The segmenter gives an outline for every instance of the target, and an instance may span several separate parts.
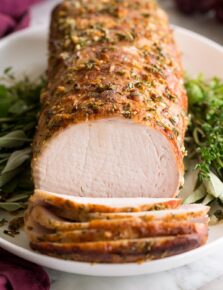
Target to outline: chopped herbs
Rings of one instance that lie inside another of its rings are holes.
[[[117,6],[114,6],[110,4],[106,4],[108,5],[104,5],[104,6],[100,11],[100,13],[103,13],[108,14],[116,18],[119,18],[120,16],[120,12]]]
[[[171,93],[167,91],[165,94],[165,95],[169,100],[174,101],[176,100],[176,96]]]
[[[123,113],[122,113],[125,118],[131,119],[133,114],[132,109],[130,104],[124,104],[123,107]]]
[[[199,176],[201,180],[208,178],[211,171],[223,181],[223,82],[216,78],[212,79],[210,82],[206,82],[201,76],[194,80],[187,79],[186,84],[189,100],[189,112],[191,116],[187,137],[190,137],[190,146],[193,152],[199,161],[196,167],[199,171]]]
[[[21,232],[19,230],[23,227],[24,223],[24,219],[23,216],[19,216],[21,217],[16,217],[11,220],[8,224],[7,229],[4,230],[3,233],[12,237],[16,237],[14,236],[17,235]],[[7,223],[7,222],[8,221],[4,222]]]
[[[123,41],[134,41],[135,37],[134,33],[130,32],[122,33],[118,32],[120,33],[116,33],[116,35],[118,38],[118,40]]]
[[[116,74],[121,75],[119,76],[123,76],[127,73],[126,72],[122,70],[118,70],[117,72],[116,70]]]
[[[24,224],[24,218],[22,217],[15,217],[17,218],[13,218],[9,223],[8,222],[8,221],[4,219],[3,218],[4,222],[2,225],[0,220],[0,226],[3,226],[5,223],[8,223],[8,224],[7,228],[8,229],[3,230],[3,233],[12,237],[14,237],[20,233],[19,231]]]
[[[0,219],[0,227],[4,226],[8,221],[4,218]]]
[[[179,135],[179,131],[175,128],[172,129],[172,130],[175,136],[178,136]]]
[[[14,236],[20,233],[18,232],[13,232],[9,230],[4,230],[3,233],[11,237],[16,237]]]
[[[89,70],[94,68],[95,66],[95,61],[91,59],[85,64],[85,66],[88,70],[89,68]]]
[[[24,223],[24,218],[22,217],[15,217],[17,218],[13,218],[9,223],[8,228],[12,233],[17,233],[20,228],[23,227]]]
[[[8,222],[7,220],[3,218],[4,219],[0,220],[0,226],[4,226],[7,222],[8,224],[7,228],[3,230],[3,233],[10,236],[11,237],[15,237],[16,234],[17,236],[20,232],[19,230],[23,227],[24,223],[24,219],[21,215],[20,217],[13,218],[12,220]]]
[[[142,89],[143,87],[143,82],[139,81],[134,81],[136,82],[132,82],[128,83],[127,87],[125,88],[129,91],[135,91],[135,88]]]
[[[148,18],[152,15],[149,13],[142,13],[142,16],[146,18]]]

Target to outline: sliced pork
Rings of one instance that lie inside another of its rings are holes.
[[[49,41],[48,85],[41,98],[42,106],[34,145],[33,174],[36,188],[53,192],[84,197],[172,197],[176,195],[183,178],[183,142],[186,124],[187,99],[183,85],[183,72],[171,29],[166,15],[154,1],[142,0],[110,1],[94,0],[65,0],[55,10],[52,17]]]
[[[25,216],[25,229],[30,239],[32,249],[51,256],[79,261],[109,263],[136,262],[178,254],[203,245],[207,241],[208,221],[207,213],[209,208],[202,205],[181,205],[181,200],[175,198],[183,181],[184,136],[187,123],[187,98],[183,84],[183,71],[180,61],[180,56],[173,38],[173,34],[166,15],[154,1],[142,0],[64,0],[54,11],[52,16],[49,41],[48,84],[41,97],[42,108],[39,117],[38,126],[33,146],[34,152],[32,167],[36,191],[30,200]]]
[[[35,190],[35,194],[30,198],[29,203],[31,209],[36,203],[44,204],[49,207],[55,212],[64,213],[64,215],[69,214],[71,219],[82,220],[82,221],[88,218],[89,213],[104,213],[135,212],[156,210],[165,209],[172,209],[176,208],[181,204],[182,200],[178,198],[120,198],[96,198],[78,197],[59,194],[39,190]]]
[[[205,206],[196,205],[192,205],[186,208],[181,208],[174,210],[153,211],[140,213],[134,213],[134,215],[130,213],[122,214],[114,214],[114,216],[108,216],[108,214],[102,217],[100,213],[99,216],[95,216],[88,222],[77,222],[65,219],[60,216],[55,215],[55,213],[46,208],[42,206],[35,206],[31,211],[26,213],[27,219],[31,216],[33,220],[38,222],[41,225],[45,227],[50,229],[63,230],[68,230],[101,227],[103,223],[109,227],[119,224],[122,219],[125,223],[125,220],[137,218],[135,219],[142,220],[149,222],[152,221],[160,221],[171,222],[192,220],[206,217],[209,207]]]
[[[25,229],[31,243],[30,244],[33,249],[49,255],[73,260],[90,262],[115,263],[133,262],[150,259],[154,259],[181,253],[197,247],[203,245],[207,239],[208,223],[208,219],[207,214],[209,207],[197,204],[189,205],[180,205],[180,200],[176,199],[163,199],[141,198],[133,203],[134,199],[130,198],[91,198],[77,197],[50,193],[36,190],[34,195],[31,199],[25,215]],[[155,206],[157,201],[157,209]]]
[[[125,218],[138,217],[142,219],[149,220],[163,220],[167,221],[172,220],[182,220],[196,219],[201,217],[206,216],[209,210],[209,208],[210,207],[199,204],[192,204],[188,205],[183,205],[174,210],[170,210],[166,209],[167,210],[147,211],[136,212],[114,213],[92,213],[88,215],[88,219],[90,220],[101,219],[108,219],[108,220]],[[66,212],[61,211],[60,216],[66,218],[70,219],[72,217],[72,213]]]
[[[66,243],[42,242],[31,242],[31,246],[34,250],[38,250],[42,253],[57,257],[61,257],[72,260],[89,262],[108,263],[122,263],[137,262],[154,259],[162,258],[181,253],[198,247],[204,244],[207,239],[207,227],[204,232],[203,230],[198,234],[181,235],[170,237],[161,237],[141,239],[110,241],[97,242],[77,243]]]
[[[85,224],[85,228],[63,231],[46,228],[45,226],[41,226],[38,220],[29,219],[26,226],[28,232],[30,237],[31,241],[39,242],[47,241],[45,242],[67,243],[72,242],[74,243],[102,241],[116,240],[144,238],[148,237],[171,236],[194,233],[199,234],[202,230],[206,232],[207,226],[207,222],[179,221],[172,221],[168,222],[162,221],[154,221],[148,222],[138,218],[132,218],[130,219],[121,219],[121,220],[90,222]]]

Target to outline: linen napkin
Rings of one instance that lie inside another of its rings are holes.
[[[49,278],[47,274],[42,267],[18,257],[0,248],[0,290],[50,290],[50,283]]]
[[[42,1],[43,0],[0,0],[0,38],[12,32],[17,31],[26,27],[29,25],[30,17],[30,13],[29,8],[30,8],[32,4]]]

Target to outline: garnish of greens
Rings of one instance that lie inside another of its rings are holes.
[[[10,69],[6,69],[4,75],[0,80],[0,208],[10,212],[25,208],[28,198],[33,191],[33,183],[31,177],[31,171],[30,164],[32,152],[31,144],[34,134],[37,121],[37,115],[40,108],[40,93],[44,85],[43,79],[40,79],[36,82],[31,82],[26,76],[20,81],[16,81],[13,76]]]
[[[213,78],[209,81],[206,81],[203,76],[199,76],[195,79],[186,78],[185,86],[188,94],[189,106],[189,125],[186,136],[186,145],[188,154],[185,160],[186,168],[185,181],[192,183],[194,185],[189,194],[185,199],[185,203],[201,202],[201,203],[210,205],[211,209],[210,213],[214,220],[223,219],[223,81],[217,78]]]
[[[189,203],[200,202],[211,206],[211,215],[215,220],[223,219],[223,81],[217,78],[207,81],[201,76],[194,79],[186,77],[185,84],[189,100],[189,125],[186,136],[187,157],[185,159],[185,165],[186,169],[185,180],[186,185],[180,194],[184,199],[184,203]],[[43,78],[36,82],[31,82],[27,77],[20,81],[16,81],[11,74],[10,70],[6,70],[5,75],[0,82],[0,208],[10,212],[25,208],[28,198],[33,190],[33,184],[31,176],[31,167],[30,165],[32,153],[31,145],[37,121],[37,117],[40,107],[39,99],[41,91],[44,86]]]

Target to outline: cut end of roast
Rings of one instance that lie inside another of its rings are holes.
[[[35,161],[33,165],[33,174],[36,188],[62,194],[68,194],[77,196],[94,197],[169,197],[177,195],[181,177],[181,171],[174,148],[169,140],[159,131],[144,125],[126,119],[110,118],[70,125],[70,126],[62,130],[48,141]]]

